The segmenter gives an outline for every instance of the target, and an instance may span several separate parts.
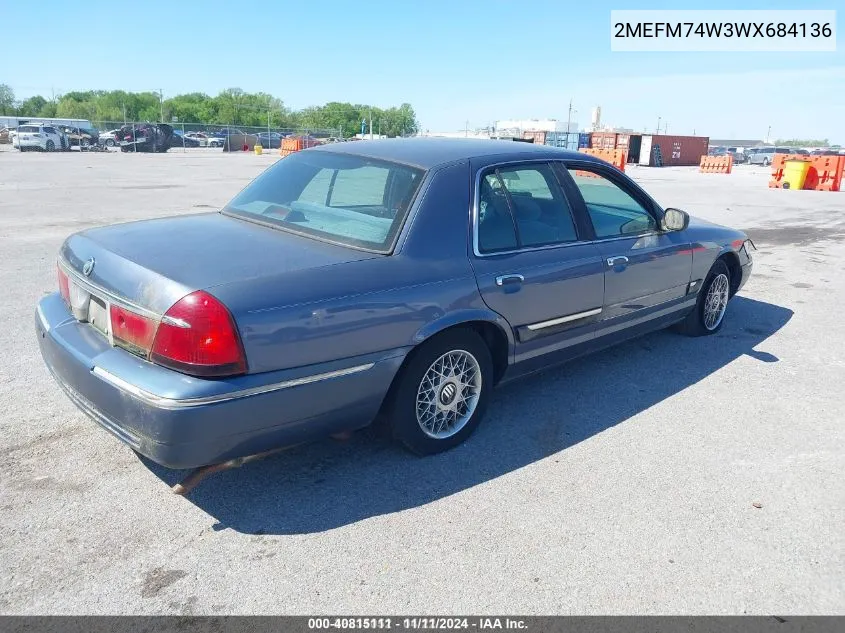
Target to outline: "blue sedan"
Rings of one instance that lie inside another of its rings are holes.
[[[723,324],[729,301],[749,278],[752,266],[745,233],[688,217],[682,210],[662,207],[624,173],[590,156],[553,148],[503,141],[399,139],[333,144],[298,152],[276,162],[219,212],[144,221],[87,230],[68,237],[58,256],[58,291],[39,301],[34,323],[44,361],[69,398],[121,441],[165,467],[186,468],[221,463],[382,421],[396,439],[418,454],[432,454],[460,444],[479,426],[495,385],[668,325],[692,336],[715,334]]]

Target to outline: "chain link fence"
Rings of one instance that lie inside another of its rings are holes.
[[[190,149],[219,149],[228,148],[227,139],[246,137],[250,147],[256,143],[268,150],[277,150],[281,148],[282,139],[291,136],[297,137],[302,136],[312,138],[322,142],[334,142],[342,139],[340,128],[328,128],[257,126],[211,124],[191,122],[173,121],[165,124],[173,128],[174,132],[169,151],[186,151]],[[156,125],[156,122],[112,121],[92,121],[92,125],[100,135],[99,145],[109,147],[120,147],[124,139],[118,138],[120,129],[129,126],[129,130],[135,130],[136,126],[144,124]]]

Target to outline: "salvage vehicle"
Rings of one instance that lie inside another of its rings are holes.
[[[101,146],[108,147],[112,147],[116,146],[119,142],[118,134],[120,131],[120,129],[114,129],[99,133],[99,142]]]
[[[183,135],[181,132],[174,130],[170,140],[170,147],[174,148],[178,147],[187,148],[195,148],[200,147],[200,141],[188,135]]]
[[[63,149],[69,149],[73,147],[77,147],[81,150],[87,150],[99,144],[99,132],[93,129],[82,128],[62,125],[58,126],[65,136],[69,144]]]
[[[141,123],[123,126],[118,133],[122,152],[154,152],[159,153],[166,152],[171,146],[171,138],[173,134],[173,128],[165,124]]]
[[[189,132],[185,134],[185,138],[190,138],[197,141],[200,147],[206,147],[208,144],[208,137],[205,133],[199,132]]]
[[[30,150],[37,150],[49,152],[64,149],[63,136],[60,130],[51,125],[36,123],[29,123],[31,124],[20,125],[12,139],[13,146],[23,152]]]
[[[712,335],[722,328],[729,301],[747,282],[753,265],[745,233],[693,218],[680,209],[663,207],[620,170],[591,156],[547,146],[487,140],[397,139],[331,144],[296,152],[274,163],[220,211],[92,228],[66,238],[58,257],[58,291],[40,299],[33,319],[44,363],[73,402],[117,438],[157,463],[174,469],[238,462],[276,448],[364,427],[376,419],[407,447],[418,454],[434,454],[462,443],[480,423],[496,385],[669,325],[690,336]]]

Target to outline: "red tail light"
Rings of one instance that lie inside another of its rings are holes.
[[[112,333],[116,343],[133,351],[141,352],[145,356],[150,352],[155,336],[157,323],[153,320],[113,304],[110,307],[110,316]]]
[[[214,297],[202,291],[197,291],[182,298],[166,312],[155,335],[149,360],[181,372],[200,376],[226,376],[244,373],[246,369],[245,357],[233,319],[224,305]]]
[[[62,297],[66,304],[70,305],[69,279],[67,275],[57,263],[57,273],[59,290]]]

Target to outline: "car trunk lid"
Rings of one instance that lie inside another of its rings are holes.
[[[69,237],[62,247],[61,258],[71,276],[90,286],[107,301],[111,298],[161,316],[179,299],[196,290],[208,290],[220,285],[266,277],[275,277],[279,274],[375,257],[379,255],[310,239],[217,213],[206,213],[122,224],[89,230]]]

